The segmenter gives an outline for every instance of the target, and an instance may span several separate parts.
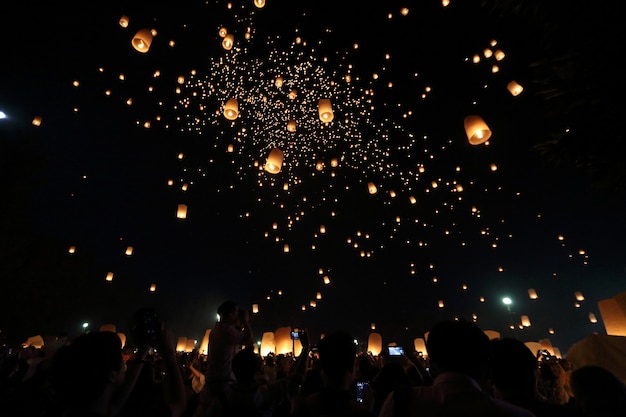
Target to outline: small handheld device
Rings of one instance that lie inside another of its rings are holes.
[[[403,347],[399,346],[388,346],[389,356],[400,356],[404,355],[404,352]]]
[[[294,340],[299,340],[300,336],[299,338],[299,332],[297,331],[291,331],[291,339]]]
[[[359,402],[363,402],[365,395],[366,392],[369,386],[369,383],[364,381],[358,381],[356,384],[356,401]]]

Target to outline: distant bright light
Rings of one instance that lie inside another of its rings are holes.
[[[512,303],[512,302],[511,298],[507,297],[504,297],[502,300],[502,302],[506,305],[511,305]]]
[[[82,325],[82,326],[85,330],[89,325],[89,324],[88,322],[84,322]]]
[[[4,119],[8,117],[7,116],[3,111],[0,111],[0,119]]]

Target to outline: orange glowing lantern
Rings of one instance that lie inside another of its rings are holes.
[[[280,77],[280,75],[276,77],[275,81],[275,85],[277,88],[281,88],[283,84],[284,80],[281,75]]]
[[[209,338],[211,331],[211,329],[206,329],[205,333],[201,342],[199,349],[200,354],[206,355],[208,352],[208,346]]]
[[[338,159],[336,158],[332,158],[331,161],[331,167],[337,167],[338,165]]]
[[[485,143],[491,136],[492,132],[484,121],[480,116],[474,115],[469,115],[464,120],[464,125],[467,136],[470,144],[475,145],[479,145]]]
[[[529,317],[526,315],[522,315],[521,318],[521,323],[523,327],[530,327],[531,325],[531,323]]]
[[[593,312],[590,312],[588,316],[590,322],[593,324],[597,323],[598,320]]]
[[[187,341],[185,347],[185,351],[188,352],[192,352],[195,348],[196,340],[192,339],[187,339]]]
[[[290,132],[295,132],[296,130],[296,121],[292,119],[288,121],[287,126],[287,130]]]
[[[535,289],[531,288],[529,289],[528,290],[529,299],[534,300],[538,298],[538,295]]]
[[[369,182],[368,185],[368,190],[371,195],[372,193],[372,195],[377,193],[377,188],[373,182]]]
[[[34,117],[31,123],[33,123],[31,124],[38,127],[41,126],[42,120],[43,119],[39,116],[35,116],[37,117]]]
[[[40,349],[44,347],[44,341],[42,336],[41,335],[37,335],[28,338],[27,341],[22,344],[22,347],[33,347],[36,349]]]
[[[269,173],[274,174],[278,174],[280,171],[282,166],[284,155],[283,151],[278,148],[274,148],[270,153],[267,158],[265,166],[265,170]]]
[[[127,337],[126,339],[126,334],[119,332],[118,331],[117,335],[119,338],[121,343],[121,347],[124,348],[126,343]]]
[[[576,291],[574,294],[577,301],[584,301],[585,299],[583,295],[580,291]]]
[[[424,357],[428,356],[428,355],[424,338],[415,338],[414,341],[414,348],[417,353],[421,352]]]
[[[487,335],[490,340],[499,339],[500,337],[500,333],[496,331],[492,330],[484,330],[484,333]]]
[[[115,333],[116,331],[117,330],[115,325],[113,324],[105,324],[100,326],[99,331],[106,331]]]
[[[287,354],[292,352],[293,348],[291,336],[291,327],[286,326],[278,328],[274,333],[275,347],[275,354]]]
[[[105,280],[109,282],[113,281],[114,274],[112,273],[114,272],[108,272],[106,276]]]
[[[290,249],[289,244],[284,244],[283,248],[283,252],[285,253],[289,253],[290,251]]]
[[[381,354],[382,350],[382,337],[380,333],[376,333],[374,332],[375,333],[370,333],[368,340],[367,351],[371,353],[372,355],[377,356]]]
[[[288,98],[292,100],[296,98],[297,94],[297,90],[296,89],[291,89],[288,95]]]
[[[156,290],[156,283],[155,285],[154,283],[150,285],[149,291],[151,292],[155,292]]]
[[[69,250],[68,251],[69,254],[74,254],[76,250],[76,247],[74,246],[70,246]]]
[[[253,314],[257,314],[259,311],[259,305],[257,304],[253,304],[252,307],[252,312]]]
[[[185,337],[178,337],[176,348],[176,351],[179,352],[184,352],[186,349],[187,342],[187,338]]]
[[[187,206],[184,204],[179,204],[177,210],[177,218],[182,219],[186,219],[187,215]]]
[[[119,25],[124,28],[127,28],[129,25],[129,20],[128,16],[124,15],[119,19]]]
[[[231,50],[234,44],[234,36],[231,34],[226,34],[223,39],[222,44],[223,49],[227,50]]]
[[[153,38],[152,33],[150,29],[140,29],[134,36],[131,42],[133,48],[139,52],[143,53],[147,53],[151,45]]]
[[[601,317],[605,327],[607,335],[612,336],[626,336],[626,291],[611,298],[598,301],[598,305]]]
[[[221,27],[218,32],[218,35],[222,38],[224,38],[228,33],[227,28],[223,27]]]
[[[254,0],[254,5],[258,8],[263,8],[265,5],[265,0]]]
[[[230,98],[224,105],[224,117],[229,120],[235,120],[238,116],[239,113],[238,108],[238,102],[236,98]]]
[[[517,96],[522,93],[523,89],[523,87],[518,83],[514,80],[507,84],[507,88],[511,95],[516,96]]]
[[[265,357],[270,353],[275,353],[275,336],[273,332],[264,332],[262,336],[261,343],[260,352],[261,356]]]
[[[323,278],[324,284],[328,285],[329,283],[330,285],[330,278],[328,276],[324,276]]]
[[[409,200],[412,205],[416,204],[417,200],[414,196],[410,196],[409,199]]]
[[[132,255],[133,251],[134,248],[131,246],[129,246],[126,248],[125,255],[130,256]]]
[[[322,122],[327,123],[331,122],[333,120],[334,116],[330,99],[320,99],[318,103],[318,107],[319,117]]]

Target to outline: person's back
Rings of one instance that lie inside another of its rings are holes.
[[[585,417],[621,417],[626,416],[626,385],[614,374],[608,370],[599,366],[591,365],[587,365],[574,370],[571,375],[571,386],[574,394],[575,404],[581,411]]]
[[[484,380],[489,352],[489,340],[482,330],[472,323],[460,321],[446,321],[438,324],[428,333],[427,350],[429,355],[431,370],[435,378],[431,386],[416,386],[407,391],[396,391],[387,397],[379,415],[380,417],[403,416],[428,417],[432,416],[469,417],[481,416],[498,417],[533,417],[532,412],[493,398],[480,385]]]
[[[297,417],[316,417],[320,416],[333,417],[351,416],[356,417],[373,417],[374,415],[367,407],[357,402],[353,397],[350,389],[354,381],[354,366],[356,358],[356,347],[351,336],[344,332],[335,332],[328,335],[321,340],[319,346],[319,352],[321,371],[323,382],[321,389],[309,395],[296,404],[292,416]]]
[[[530,410],[538,417],[574,417],[579,415],[575,410],[565,405],[550,403],[541,398],[537,389],[538,379],[538,360],[524,343],[516,339],[505,338],[491,341],[492,352],[489,364],[491,382],[495,396],[511,403]]]

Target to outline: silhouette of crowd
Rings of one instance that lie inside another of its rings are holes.
[[[333,329],[312,345],[307,331],[298,332],[302,349],[298,355],[269,353],[262,358],[256,349],[248,313],[231,300],[218,306],[219,318],[210,334],[207,354],[175,351],[171,331],[148,309],[139,309],[134,317],[131,340],[123,347],[120,337],[112,331],[89,332],[72,339],[64,335],[49,336],[42,347],[4,348],[0,360],[0,415],[8,417],[142,417],[147,416],[206,417],[246,416],[271,417],[317,417],[327,416],[382,417],[477,416],[558,417],[605,417],[626,416],[626,383],[606,366],[586,364],[579,366],[566,359],[531,351],[523,342],[513,338],[490,339],[476,324],[461,320],[443,321],[430,328],[426,340],[426,352],[416,352],[406,346],[401,356],[377,355],[359,350],[352,335],[344,329]]]

